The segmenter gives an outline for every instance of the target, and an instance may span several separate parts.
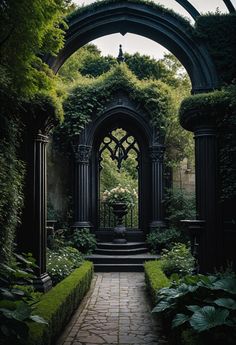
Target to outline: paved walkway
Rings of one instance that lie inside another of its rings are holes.
[[[160,329],[150,312],[150,306],[146,295],[144,277],[144,273],[96,273],[93,282],[93,286],[73,317],[56,345],[93,345],[97,344],[112,345],[166,345],[165,341],[160,335]]]

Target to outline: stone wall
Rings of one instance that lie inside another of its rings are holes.
[[[56,218],[57,221],[59,217],[60,218],[67,218],[68,207],[71,202],[72,178],[72,169],[70,159],[56,150],[51,139],[47,146],[47,179],[48,193],[47,197],[48,203],[48,219]]]
[[[187,159],[184,159],[177,168],[173,169],[173,187],[180,188],[193,193],[195,192],[195,169],[194,165],[190,163]]]

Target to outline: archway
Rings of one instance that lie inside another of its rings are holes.
[[[115,129],[122,128],[128,133],[136,139],[140,152],[139,161],[139,226],[136,231],[132,231],[134,236],[133,240],[143,240],[147,232],[152,228],[162,225],[163,221],[162,198],[163,200],[163,173],[162,175],[163,163],[164,147],[158,135],[158,131],[151,123],[150,118],[133,104],[123,92],[120,92],[108,106],[103,113],[88,124],[73,144],[75,163],[75,194],[74,198],[75,202],[74,207],[75,220],[74,227],[78,228],[87,227],[92,227],[99,238],[108,240],[112,238],[111,231],[107,231],[99,232],[99,167],[99,149],[104,137]],[[83,153],[86,152],[86,159]]]
[[[160,6],[140,2],[134,3],[122,1],[115,3],[96,4],[96,6],[88,6],[83,10],[76,13],[69,18],[68,23],[69,27],[66,34],[64,47],[59,53],[57,57],[48,57],[44,59],[54,71],[56,73],[68,57],[85,44],[97,38],[114,33],[120,33],[124,36],[127,32],[140,35],[148,38],[161,44],[176,56],[186,69],[192,82],[192,89],[193,93],[201,92],[217,88],[218,84],[218,80],[214,65],[206,48],[198,39],[194,39],[191,33],[193,29],[190,24],[179,16],[174,14]]]
[[[191,79],[193,93],[213,90],[218,87],[218,79],[213,62],[205,45],[197,38],[192,35],[193,27],[187,22],[176,14],[157,5],[149,4],[145,2],[131,2],[121,1],[119,2],[97,3],[95,7],[89,6],[71,16],[68,20],[69,27],[65,39],[65,46],[59,53],[57,57],[45,57],[45,61],[49,64],[55,73],[69,56],[79,48],[93,39],[109,34],[119,32],[123,35],[127,32],[135,33],[153,40],[161,44],[175,55],[186,69]],[[181,123],[185,128],[196,133],[197,145],[196,151],[197,171],[197,194],[198,218],[204,220],[207,234],[204,240],[204,250],[201,263],[203,269],[213,268],[214,256],[217,251],[217,246],[212,239],[212,234],[216,221],[214,215],[216,211],[216,199],[214,191],[216,187],[216,131],[213,125],[205,120],[204,123],[195,121],[196,113],[191,118],[193,126],[188,124],[189,119]],[[46,188],[45,179],[45,154],[44,149],[49,120],[49,116],[46,112],[35,120],[35,134],[30,137],[27,146],[33,148],[27,158],[31,167],[30,173],[36,178],[28,180],[26,188],[29,192],[25,202],[25,213],[34,215],[31,220],[27,222],[27,227],[34,229],[35,235],[28,240],[28,251],[35,247],[34,237],[40,238],[40,248],[33,249],[33,253],[37,258],[37,262],[40,267],[40,279],[44,289],[46,284],[45,267],[45,199]],[[79,154],[87,164],[90,147],[81,145],[82,150]],[[163,153],[160,145],[152,154],[155,159],[159,160]],[[207,163],[208,153],[212,157],[210,171]],[[213,248],[210,254],[211,260],[206,263],[209,248]],[[41,211],[35,213],[35,209]]]

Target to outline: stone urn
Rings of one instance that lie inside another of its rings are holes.
[[[126,237],[126,229],[123,223],[123,218],[128,212],[128,207],[126,203],[118,202],[112,204],[113,212],[116,218],[116,225],[114,228],[114,237],[113,242],[116,243],[125,243],[127,242]]]

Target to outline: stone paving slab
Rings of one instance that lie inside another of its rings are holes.
[[[130,272],[113,272],[109,273],[96,273],[90,291],[85,298],[79,307],[56,344],[57,345],[121,345],[166,345],[167,343],[161,334],[159,325],[152,315],[145,289],[144,273]]]

